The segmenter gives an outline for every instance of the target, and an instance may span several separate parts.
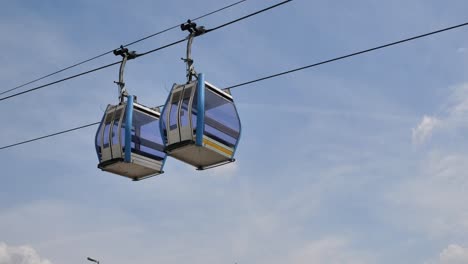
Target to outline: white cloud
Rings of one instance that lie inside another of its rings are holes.
[[[468,82],[463,84],[459,85],[452,88],[452,92],[445,102],[442,108],[442,113],[437,116],[424,115],[420,123],[416,127],[412,129],[412,138],[414,144],[420,144],[425,142],[432,134],[437,129],[442,129],[447,132],[452,132],[463,128],[467,128],[468,110]]]
[[[401,183],[388,197],[392,205],[396,206],[397,212],[393,212],[392,215],[399,215],[398,220],[403,227],[420,231],[427,235],[435,237],[456,236],[462,236],[468,234],[468,206],[465,201],[467,197],[466,190],[468,187],[468,179],[465,172],[468,171],[468,156],[460,154],[450,154],[433,152],[425,159],[420,163],[420,171],[416,173],[418,175],[409,178]]]
[[[468,186],[468,180],[465,176],[468,169],[468,154],[465,150],[465,138],[468,116],[468,82],[454,87],[450,95],[445,102],[442,108],[442,113],[437,116],[424,116],[421,122],[413,131],[413,143],[420,144],[427,140],[437,129],[443,144],[439,145],[422,159],[419,166],[414,173],[414,177],[408,177],[389,196],[391,201],[401,212],[404,217],[403,222],[413,223],[405,226],[419,230],[431,236],[459,235],[468,233],[468,206],[463,201],[467,199],[466,190]]]
[[[450,116],[459,116],[468,114],[468,83],[464,83],[459,85],[452,88],[452,93],[448,99],[447,102],[446,110]]]
[[[27,246],[20,246],[16,247],[10,246],[0,241],[0,264],[51,264],[50,260],[45,259],[41,259],[41,258],[34,248]]]
[[[412,139],[414,144],[420,144],[422,143],[432,135],[432,132],[440,122],[437,118],[428,116],[424,116],[423,118],[417,127],[412,129]]]
[[[443,251],[440,255],[440,263],[443,264],[457,264],[468,263],[468,248],[464,248],[458,245],[454,244],[453,244],[451,245],[450,245],[445,249]]]
[[[464,264],[468,263],[468,249],[456,244],[452,244],[445,248],[439,255],[438,260],[426,263],[429,264]]]

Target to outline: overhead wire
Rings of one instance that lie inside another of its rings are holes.
[[[74,75],[49,83],[36,87],[20,92],[14,94],[9,96],[6,96],[2,98],[0,98],[0,102],[1,101],[28,93],[37,90],[56,84],[62,82],[81,76],[94,72],[116,65],[121,63],[121,61],[117,61],[91,70]]]
[[[427,33],[404,39],[382,45],[341,56],[308,65],[285,71],[253,80],[241,83],[223,88],[224,89],[231,89],[243,86],[273,78],[292,73],[310,68],[315,67],[337,61],[367,53],[400,44],[422,38],[441,33],[447,31],[466,26],[468,26],[468,22],[456,25],[437,30]],[[85,125],[44,136],[0,147],[0,150],[9,148],[42,139],[66,133],[92,126],[99,124],[101,122],[96,122]]]
[[[293,1],[294,0],[286,0],[281,2],[263,9],[257,11],[239,18],[223,24],[205,31],[205,34],[208,33],[212,32],[224,27],[243,20],[248,18],[259,14],[269,10]],[[145,56],[145,55],[149,54],[179,43],[184,42],[188,39],[185,38],[176,42],[145,52],[137,55],[137,57]]]
[[[341,56],[319,62],[312,64],[289,70],[268,76],[246,82],[230,86],[224,89],[231,89],[242,86],[265,80],[283,75],[288,74],[310,68],[337,61],[374,51],[393,46],[407,42],[426,37],[447,31],[466,26],[468,26],[468,22],[449,27],[423,34],[408,38],[389,43],[372,48],[367,49]]]
[[[121,61],[116,61],[118,62],[111,63],[94,69],[65,78],[49,83],[36,87],[20,92],[7,96],[0,98],[0,101],[2,101],[15,97],[47,87],[58,83],[78,77],[110,67],[117,64],[121,63]],[[216,27],[212,29],[207,30],[206,33],[208,33],[240,21],[269,10],[293,1],[294,0],[286,0],[266,8],[260,10],[245,16],[239,18]],[[184,38],[179,40],[165,45],[148,51],[143,53],[137,54],[136,58],[138,58],[155,52],[175,45],[186,41],[186,38]]]
[[[72,65],[56,71],[38,78],[32,80],[4,91],[0,92],[0,95],[2,95],[18,89],[46,78],[57,74],[76,67],[78,66],[97,59],[112,53],[114,49],[100,54]],[[160,31],[141,38],[139,39],[123,45],[123,47],[127,47],[140,42],[156,36],[174,29],[179,28],[180,24],[176,25]],[[241,0],[213,11],[192,19],[190,20],[195,21],[201,19],[214,14],[222,11],[247,1],[248,0]]]
[[[62,134],[89,127],[99,124],[101,122],[94,122],[96,123],[92,123],[69,129],[58,132],[51,134],[39,137],[24,141],[1,147],[0,146],[0,150],[13,147],[16,146],[32,142],[50,137],[56,136]]]

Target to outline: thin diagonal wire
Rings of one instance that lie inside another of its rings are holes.
[[[272,9],[290,2],[294,0],[287,0],[282,2],[281,2],[266,8],[250,14],[232,21],[226,23],[211,29],[210,29],[205,32],[210,32],[222,28],[231,24],[236,23],[249,17],[257,15],[266,11]]]
[[[65,71],[94,60],[100,58],[104,56],[112,53],[114,49],[109,51],[108,51],[72,65],[51,73],[30,81],[17,86],[7,90],[0,92],[0,95],[2,95],[15,90],[36,82]],[[176,25],[166,29],[152,34],[134,41],[122,46],[126,47],[132,45],[161,34],[179,27],[181,25]],[[243,0],[236,2],[208,13],[191,20],[195,21],[222,11],[229,8],[244,2],[248,0]]]
[[[180,27],[180,24],[179,24],[169,28],[151,35],[145,37],[130,43],[123,46],[126,47],[132,45],[147,39],[166,32]],[[193,19],[190,20],[195,21],[208,16],[219,12],[234,6],[246,1],[248,0],[242,0],[229,5],[211,12]]]
[[[254,16],[285,4],[290,2],[294,0],[286,0],[266,8],[260,10],[255,12],[239,18],[221,25],[211,29],[206,30],[204,34],[209,33],[216,30],[232,24],[248,18]],[[160,47],[137,55],[137,57],[144,56],[146,55],[162,49],[166,47]],[[177,44],[183,42],[187,40],[185,37],[184,39],[175,42],[175,43],[169,45]]]
[[[109,64],[84,72],[75,75],[62,79],[49,83],[33,88],[8,96],[1,98],[0,97],[0,101],[1,101],[14,97],[27,93],[44,88],[61,82],[75,78],[84,75],[101,70],[112,66],[121,63],[121,61],[119,61]]]
[[[120,61],[105,65],[98,68],[90,70],[86,72],[81,73],[56,81],[49,83],[33,88],[1,98],[0,97],[0,101],[3,101],[7,99],[11,98],[47,87],[51,85],[59,83],[68,80],[90,73],[107,68],[120,63]],[[143,53],[137,55],[136,58],[141,57],[160,50],[173,46],[182,42],[186,41],[186,38],[174,42]],[[256,12],[245,16],[238,19],[234,20],[236,22],[247,18],[260,13],[289,2],[293,0],[287,0],[269,7]],[[215,28],[213,29],[217,29],[234,23],[232,21]],[[213,31],[212,29],[207,32]]]
[[[379,46],[361,51],[338,57],[309,65],[290,70],[268,76],[245,82],[227,87],[222,89],[231,89],[243,86],[257,82],[284,75],[303,70],[325,64],[366,53],[369,52],[388,47],[406,42],[436,34],[462,27],[468,25],[468,22],[461,24],[435,31],[413,37]],[[45,138],[73,131],[87,127],[99,124],[100,122],[90,124],[75,128],[40,137],[28,140],[5,146],[1,147],[0,146],[0,150],[12,147],[31,142]]]
[[[468,22],[464,23],[442,29],[423,34],[397,41],[386,44],[372,48],[367,49],[341,56],[326,60],[316,63],[286,71],[268,76],[260,78],[246,82],[234,85],[224,88],[225,89],[231,89],[261,81],[277,77],[283,75],[288,74],[310,68],[315,67],[333,62],[360,55],[392,46],[393,46],[418,39],[422,38],[441,33],[447,31],[466,26],[468,26]]]
[[[69,129],[51,134],[44,136],[28,140],[5,146],[1,147],[0,146],[0,150],[13,147],[16,146],[32,142],[50,137],[56,136],[62,134],[78,130],[96,125],[100,123],[101,122],[95,122],[97,123],[93,123],[84,125],[70,129]]]

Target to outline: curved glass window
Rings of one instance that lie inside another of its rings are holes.
[[[119,131],[118,127],[121,115],[122,115],[122,111],[125,109],[120,109],[115,112],[115,116],[113,121],[112,130],[112,145],[116,145],[120,144],[119,139]]]
[[[159,119],[155,117],[139,111],[136,109],[134,109],[133,117],[131,146],[132,148],[132,152],[147,157],[158,160],[163,160],[165,156],[164,149],[159,127]]]
[[[182,103],[180,111],[180,126],[183,127],[188,126],[190,121],[189,116],[188,110],[188,106],[191,96],[192,88],[186,88],[185,90],[184,88],[183,94]]]
[[[101,123],[96,134],[95,139],[95,144],[96,150],[98,157],[99,160],[103,159],[102,158],[101,141],[102,143],[102,131],[104,127],[104,125],[101,121]]]
[[[170,110],[169,123],[169,127],[171,131],[177,129],[178,127],[178,105],[181,94],[181,92],[176,92],[174,94],[171,102],[169,112]]]
[[[192,106],[192,129],[194,134],[195,134],[197,127],[197,116],[198,98],[198,89],[195,88],[194,99],[193,97]]]
[[[103,147],[106,148],[110,147],[110,139],[109,137],[111,124],[112,122],[112,114],[111,116],[110,114],[106,116],[106,119],[104,125],[103,143]]]
[[[205,88],[205,130],[204,134],[230,147],[234,147],[235,146],[240,135],[240,121],[235,108],[234,103],[230,100],[216,93],[209,89]]]

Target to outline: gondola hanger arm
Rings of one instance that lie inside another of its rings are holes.
[[[194,38],[204,34],[207,32],[204,26],[199,26],[197,28],[197,24],[193,22],[189,19],[186,23],[182,23],[180,27],[182,31],[188,31],[189,33],[188,37],[187,38],[187,47],[186,58],[181,58],[187,65],[186,69],[187,73],[186,75],[187,77],[187,83],[191,82],[193,77],[198,75],[197,74],[193,65],[194,61],[191,57],[191,48],[193,41]]]
[[[123,79],[124,73],[124,69],[127,61],[133,59],[134,59],[138,56],[136,52],[134,51],[129,51],[128,48],[124,48],[122,45],[120,48],[113,51],[114,55],[117,56],[122,56],[122,59],[119,71],[119,81],[114,81],[118,86],[119,101],[123,103],[124,97],[128,96],[125,86],[124,77]]]

